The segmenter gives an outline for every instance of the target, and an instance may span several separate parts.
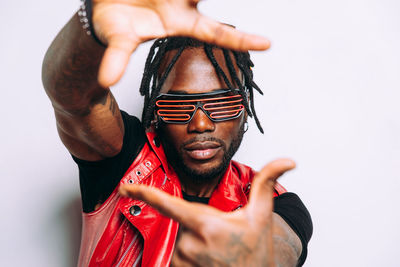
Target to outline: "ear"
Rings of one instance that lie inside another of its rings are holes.
[[[242,122],[241,129],[245,130],[243,131],[246,132],[247,132],[248,128],[248,114],[246,110],[244,108],[244,114],[242,118]]]
[[[155,110],[154,108],[153,112],[153,116],[150,122],[150,127],[155,127],[153,128],[158,129],[159,124],[160,120],[159,116],[158,115]]]
[[[158,115],[156,114],[154,114],[154,118],[152,122],[154,126],[154,127],[157,131],[159,129],[160,121],[161,121]]]
[[[249,127],[249,125],[247,119],[247,113],[246,111],[246,116],[244,124],[245,124],[244,132],[247,132]]]

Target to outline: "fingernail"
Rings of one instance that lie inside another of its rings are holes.
[[[132,185],[121,185],[118,191],[119,191],[119,194],[123,196],[127,196],[128,197],[132,195],[132,190],[130,189],[129,191],[127,187],[132,187]]]
[[[294,161],[292,160],[287,160],[285,163],[286,166],[292,168],[294,168],[296,165]]]
[[[124,185],[123,185],[118,189],[120,190],[118,190],[120,195],[125,196],[127,196],[127,192]]]

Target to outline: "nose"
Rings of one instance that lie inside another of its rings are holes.
[[[191,121],[189,122],[188,127],[188,132],[190,133],[194,133],[213,132],[215,129],[215,123],[208,118],[208,117],[201,108],[198,108],[195,112]]]

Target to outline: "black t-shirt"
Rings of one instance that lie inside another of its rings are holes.
[[[94,211],[96,205],[102,203],[109,197],[120,181],[123,176],[143,147],[146,141],[145,131],[139,119],[126,113],[127,112],[121,111],[122,116],[125,128],[125,133],[123,142],[123,146],[119,154],[111,158],[94,162],[85,161],[72,156],[74,160],[78,165],[79,169],[80,183],[83,211],[87,213]],[[312,234],[313,228],[310,214],[298,196],[293,193],[284,193],[279,196],[274,198],[274,212],[280,215],[296,233],[299,237],[302,243],[303,250],[299,260],[299,267],[303,264],[307,255],[307,246]],[[197,202],[208,203],[208,199],[188,195],[183,192],[184,199]]]

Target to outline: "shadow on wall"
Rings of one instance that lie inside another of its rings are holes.
[[[66,243],[65,246],[65,266],[77,266],[77,264],[79,253],[81,234],[82,212],[81,214],[82,209],[80,196],[75,197],[68,200],[62,209],[62,214],[60,214],[60,218],[62,222],[62,226],[64,229],[63,234],[64,232],[65,237],[64,239]]]
[[[82,223],[81,213],[82,209],[80,195],[75,193],[64,196],[57,196],[57,202],[50,206],[49,209],[55,211],[50,214],[51,218],[43,218],[44,224],[40,226],[40,230],[37,234],[37,238],[40,242],[41,250],[44,249],[43,254],[49,256],[48,260],[50,263],[41,266],[55,266],[53,262],[57,262],[57,266],[66,267],[77,266],[77,263],[79,254],[81,234],[81,221]]]

